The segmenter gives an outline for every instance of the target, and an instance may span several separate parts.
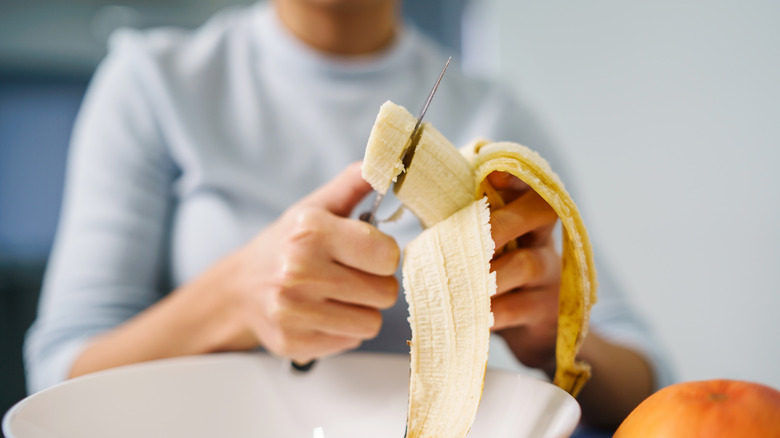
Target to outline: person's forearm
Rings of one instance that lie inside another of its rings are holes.
[[[585,385],[578,398],[582,408],[583,421],[590,425],[614,428],[645,398],[653,392],[654,385],[652,371],[646,359],[635,351],[609,342],[591,332],[583,342],[579,357],[592,365],[592,377]]]
[[[73,377],[113,367],[157,359],[218,351],[248,349],[258,344],[250,331],[243,326],[234,302],[230,298],[225,279],[231,277],[232,261],[228,257],[195,281],[174,291],[165,298],[120,326],[95,338],[75,361],[69,377]]]

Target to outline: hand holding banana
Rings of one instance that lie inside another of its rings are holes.
[[[508,340],[519,359],[554,374],[554,383],[576,396],[590,376],[590,367],[575,358],[587,330],[590,308],[596,298],[596,277],[590,240],[575,204],[547,162],[532,150],[515,143],[492,143],[479,139],[459,151],[431,125],[425,122],[415,137],[414,158],[406,169],[402,161],[416,119],[403,108],[388,101],[382,105],[369,138],[363,165],[363,176],[378,192],[385,193],[391,182],[403,178],[394,188],[396,195],[420,220],[427,229],[406,247],[403,268],[404,293],[409,307],[411,361],[407,437],[465,437],[476,415],[485,374],[490,328],[494,327]],[[555,252],[551,234],[557,218],[561,218],[563,231],[563,255],[559,258]]]
[[[502,201],[507,203],[491,211],[491,232],[497,248],[502,249],[496,252],[491,262],[491,269],[496,272],[497,292],[491,299],[491,308],[495,321],[492,330],[501,335],[519,360],[528,366],[543,369],[549,373],[555,370],[555,344],[558,316],[558,294],[561,272],[561,258],[555,247],[553,232],[558,217],[554,210],[532,189],[516,177],[508,173],[494,172],[486,178],[493,188],[500,194]]]

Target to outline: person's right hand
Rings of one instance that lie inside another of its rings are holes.
[[[245,325],[261,345],[274,354],[302,363],[317,358],[356,348],[363,341],[374,337],[378,334],[382,321],[380,310],[391,307],[397,299],[398,284],[394,274],[399,263],[400,251],[394,240],[369,224],[348,218],[351,211],[371,189],[361,176],[359,163],[354,163],[331,181],[292,206],[278,219],[232,256],[234,278],[230,280],[231,290],[236,298]]]

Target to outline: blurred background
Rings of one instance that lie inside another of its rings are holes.
[[[408,0],[403,14],[460,55],[467,71],[507,82],[536,112],[560,148],[568,164],[566,181],[576,194],[601,260],[607,262],[667,349],[680,381],[724,377],[757,381],[780,388],[780,290],[775,269],[780,268],[780,175],[775,169],[780,157],[780,3],[770,0],[721,1],[707,0],[628,2],[617,0],[568,1],[484,0]],[[195,27],[221,7],[251,3],[247,0],[1,0],[0,5],[0,413],[24,395],[21,346],[23,334],[33,318],[41,277],[56,226],[71,125],[92,72],[103,55],[107,36],[119,26],[145,27],[165,25]]]
[[[478,3],[483,22],[475,30],[497,28],[491,47],[498,47],[493,72],[508,83],[535,108],[565,153],[570,179],[601,259],[607,261],[639,310],[647,318],[669,352],[680,381],[725,377],[757,381],[780,388],[780,171],[780,2],[769,0],[683,0],[628,1],[616,0],[565,1],[490,0]]]

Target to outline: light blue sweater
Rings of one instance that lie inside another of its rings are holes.
[[[360,159],[380,104],[389,99],[417,112],[448,55],[412,28],[404,28],[396,42],[383,53],[357,60],[326,56],[300,43],[281,26],[270,6],[258,5],[222,12],[196,31],[165,29],[143,32],[121,31],[112,38],[109,55],[97,71],[82,106],[73,135],[62,215],[43,290],[38,317],[28,335],[25,351],[29,391],[35,392],[61,381],[90,338],[126,321],[252,238],[295,201],[337,174],[349,163]],[[457,146],[479,137],[520,142],[540,152],[560,171],[561,165],[535,120],[504,89],[467,77],[454,65],[448,71],[426,118]],[[592,329],[611,339],[638,347],[656,361],[660,384],[668,382],[667,371],[651,337],[632,314],[602,268],[600,298],[592,317]],[[386,312],[380,336],[363,344],[363,349],[408,352],[405,341],[410,338],[405,301],[401,298],[395,307]],[[381,225],[403,245],[420,231],[416,220],[409,214],[400,224]]]

